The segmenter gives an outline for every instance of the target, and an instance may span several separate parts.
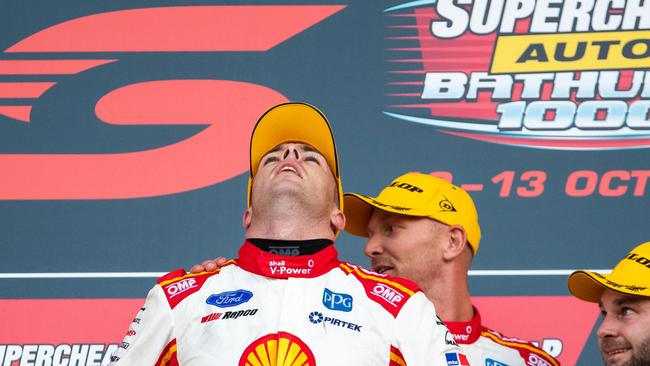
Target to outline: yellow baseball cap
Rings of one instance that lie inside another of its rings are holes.
[[[620,261],[609,275],[605,275],[598,273],[584,270],[580,270],[572,273],[568,279],[568,287],[570,292],[576,297],[582,300],[595,303],[599,302],[603,292],[606,289],[629,295],[650,297],[650,242],[646,242],[636,247],[630,252]]]
[[[336,181],[339,195],[339,208],[343,210],[343,194],[339,171],[338,157],[334,139],[328,120],[323,113],[313,106],[306,103],[290,102],[277,105],[271,108],[262,115],[257,122],[252,132],[250,146],[250,173],[248,183],[248,207],[251,203],[252,182],[263,156],[278,145],[289,142],[297,142],[307,144],[313,147],[325,158]]]
[[[408,173],[397,178],[392,182],[375,198],[353,193],[345,193],[344,198],[344,213],[347,220],[345,230],[354,235],[367,237],[367,225],[374,208],[388,212],[402,215],[431,218],[448,225],[459,225],[464,228],[472,251],[476,254],[481,238],[481,234],[477,211],[473,201],[467,192],[443,179],[430,175],[419,173]]]

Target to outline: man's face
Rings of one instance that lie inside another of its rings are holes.
[[[448,236],[449,227],[432,219],[393,214],[374,209],[368,224],[368,241],[364,249],[365,254],[371,259],[372,267],[376,272],[405,278],[415,282],[423,289],[427,288],[427,283],[436,277],[437,270],[442,259],[442,243]]]
[[[650,298],[625,295],[606,289],[601,298],[600,306],[603,317],[603,321],[597,331],[600,351],[604,362],[606,366],[631,366],[650,365]]]
[[[277,199],[291,199],[306,203],[311,207],[317,206],[328,207],[336,205],[337,191],[336,182],[326,160],[320,153],[310,146],[302,143],[284,143],[269,151],[261,160],[256,174],[253,180],[252,197],[252,206],[257,207],[271,203]]]

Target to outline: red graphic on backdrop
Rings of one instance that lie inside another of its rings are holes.
[[[282,94],[266,87],[250,83],[214,80],[165,80],[128,85],[108,93],[97,102],[96,115],[106,123],[120,125],[200,124],[208,126],[199,133],[181,142],[147,151],[119,154],[0,154],[0,168],[3,172],[3,183],[0,187],[0,199],[115,199],[148,197],[182,192],[207,186],[229,179],[246,171],[247,143],[253,123],[268,107],[288,100]],[[126,52],[267,51],[344,8],[340,6],[319,5],[315,6],[198,6],[133,9],[92,15],[60,23],[35,34],[15,44],[4,52],[103,52]],[[111,58],[94,60],[0,60],[0,75],[39,75],[74,74],[119,60]],[[0,84],[0,98],[38,98],[56,83],[31,82],[25,83]],[[0,106],[0,114],[22,122],[29,122],[33,105]]]
[[[40,299],[36,300],[0,300],[0,320],[3,330],[0,334],[0,365],[9,360],[18,361],[28,353],[36,355],[40,352],[42,358],[51,360],[61,354],[69,356],[73,351],[82,355],[85,347],[87,357],[110,356],[109,348],[114,350],[124,337],[130,323],[142,305],[143,299]],[[549,353],[556,356],[563,365],[575,365],[599,314],[598,306],[567,296],[550,296],[546,297],[528,296],[508,296],[504,297],[475,297],[471,300],[480,310],[484,325],[510,337],[515,337],[536,342]]]

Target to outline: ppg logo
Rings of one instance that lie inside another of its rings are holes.
[[[486,366],[508,366],[507,364],[494,360],[490,358],[489,358],[487,359],[486,360]]]
[[[325,307],[331,310],[343,311],[344,312],[351,312],[353,305],[353,299],[351,295],[341,293],[337,293],[325,288],[323,294],[322,302]]]

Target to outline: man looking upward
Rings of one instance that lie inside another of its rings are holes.
[[[473,365],[502,366],[558,366],[559,362],[542,350],[528,342],[512,338],[506,338],[501,334],[482,325],[479,310],[472,305],[468,284],[468,271],[481,239],[481,234],[476,208],[469,194],[460,188],[440,178],[418,173],[408,173],[395,179],[376,198],[347,192],[344,197],[344,210],[347,220],[345,230],[352,234],[369,238],[363,250],[371,261],[373,269],[380,274],[406,278],[417,283],[429,300],[435,304],[438,314],[453,334],[454,338]],[[205,269],[212,270],[225,261],[222,257],[193,267],[193,273]]]
[[[444,326],[437,320],[433,306],[412,282],[373,274],[351,264],[339,262],[333,242],[345,223],[337,152],[329,125],[324,115],[314,107],[303,103],[287,103],[273,107],[259,119],[252,133],[248,198],[249,205],[243,216],[246,240],[239,250],[239,258],[215,272],[192,274],[179,270],[162,277],[150,292],[142,309],[132,324],[126,338],[111,360],[116,365],[241,365],[411,365],[469,365]],[[278,255],[273,252],[289,253],[294,255]]]

